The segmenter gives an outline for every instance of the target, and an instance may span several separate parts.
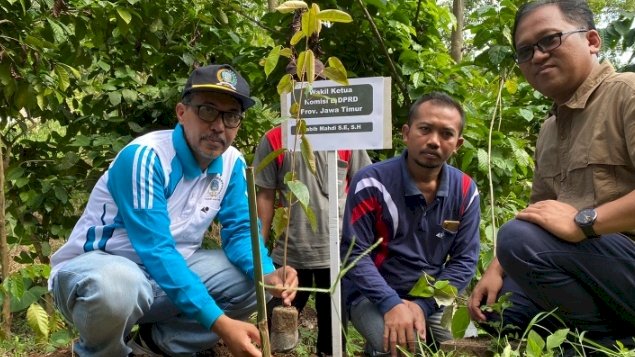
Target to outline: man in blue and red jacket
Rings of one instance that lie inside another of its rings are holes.
[[[446,94],[436,92],[421,97],[411,106],[408,122],[401,128],[406,148],[401,156],[368,166],[356,174],[351,182],[345,210],[341,249],[343,257],[351,250],[347,265],[382,237],[382,243],[368,255],[362,257],[343,279],[343,288],[352,323],[367,341],[366,353],[373,355],[397,355],[397,345],[415,352],[417,337],[438,342],[451,338],[451,334],[439,324],[444,306],[438,306],[433,298],[410,297],[409,292],[424,272],[438,280],[447,280],[460,291],[465,288],[474,275],[479,255],[480,242],[479,229],[480,218],[479,195],[476,185],[470,177],[447,163],[448,158],[463,144],[462,130],[465,124],[465,114],[460,104]]]

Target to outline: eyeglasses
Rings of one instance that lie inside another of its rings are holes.
[[[190,105],[190,107],[195,108],[195,111],[199,118],[205,122],[210,123],[215,122],[218,118],[220,116],[225,127],[230,128],[237,128],[240,124],[243,118],[243,114],[239,112],[229,112],[221,111],[212,106],[205,104],[199,105]]]
[[[584,29],[579,29],[571,31],[563,32],[558,32],[544,37],[539,40],[534,44],[521,47],[516,50],[516,62],[519,64],[526,62],[532,59],[534,54],[535,48],[538,48],[541,52],[546,53],[551,51],[561,46],[562,42],[562,36],[577,33],[587,32],[590,30]]]

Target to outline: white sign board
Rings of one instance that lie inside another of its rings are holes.
[[[293,117],[290,113],[290,109],[293,103],[299,103],[300,118],[305,120],[307,128],[306,135],[314,151],[324,151],[348,149],[353,150],[387,149],[392,147],[391,82],[390,77],[349,78],[349,86],[344,86],[330,80],[314,81],[311,88],[307,83],[297,83],[295,91],[281,97],[281,112],[283,117]],[[290,119],[282,123],[282,143],[285,148],[292,151],[300,147],[295,143],[296,137],[296,119]]]

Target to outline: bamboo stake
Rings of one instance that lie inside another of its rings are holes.
[[[264,357],[271,357],[268,326],[267,322],[266,299],[264,287],[264,279],[262,267],[262,261],[259,248],[260,246],[256,198],[253,167],[248,167],[246,170],[250,223],[252,250],[254,265],[254,278],[257,302],[257,326],[260,331],[262,355]]]

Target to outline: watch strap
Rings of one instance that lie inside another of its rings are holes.
[[[583,232],[587,239],[588,238],[598,238],[599,236],[594,230],[591,224],[586,226],[579,226],[580,228]]]

